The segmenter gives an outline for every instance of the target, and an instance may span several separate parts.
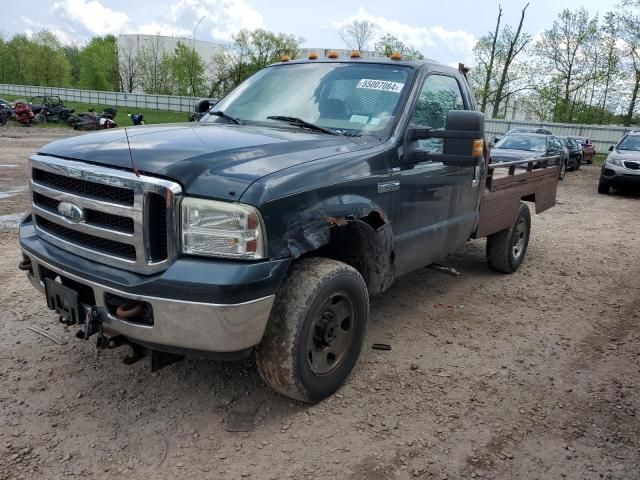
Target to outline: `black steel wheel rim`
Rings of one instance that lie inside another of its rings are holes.
[[[345,292],[337,292],[326,298],[317,311],[310,326],[307,344],[307,362],[312,373],[319,376],[328,375],[334,372],[343,362],[353,342],[355,329],[356,315],[353,302]]]

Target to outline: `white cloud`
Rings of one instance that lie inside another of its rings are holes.
[[[464,30],[449,30],[439,25],[428,27],[420,27],[407,24],[380,16],[375,16],[368,13],[363,7],[359,7],[357,14],[333,24],[334,27],[339,28],[356,19],[369,21],[377,26],[379,35],[390,34],[396,37],[406,44],[421,51],[425,56],[433,58],[442,56],[442,49],[448,52],[443,56],[450,57],[451,52],[463,56],[458,60],[467,63],[472,59],[472,50],[476,42],[475,35]]]
[[[63,30],[76,30],[93,35],[115,34],[124,32],[131,27],[131,21],[126,13],[112,10],[104,6],[97,0],[64,0],[54,3],[53,8],[54,15],[58,18],[63,25],[69,22],[71,23],[71,28]]]
[[[186,32],[191,35],[198,22],[202,19],[198,29],[201,35],[206,32],[215,40],[229,40],[232,34],[244,28],[253,29],[263,27],[264,22],[260,13],[243,0],[180,0],[171,6],[170,13],[163,22],[166,26],[170,26],[175,30]]]
[[[142,21],[135,23],[125,12],[110,9],[104,5],[105,0],[57,0],[51,8],[51,16],[47,28],[55,34],[62,43],[82,42],[95,35],[130,33],[191,37],[198,22],[202,19],[197,31],[196,37],[205,40],[230,40],[232,34],[244,28],[251,29],[262,28],[264,24],[262,15],[244,0],[177,0],[165,12],[149,16]],[[35,32],[37,26],[26,23],[27,29]]]

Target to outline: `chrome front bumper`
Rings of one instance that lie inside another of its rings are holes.
[[[23,254],[31,259],[33,274],[28,273],[28,278],[35,288],[44,293],[44,281],[40,277],[41,267],[91,288],[95,294],[96,306],[105,332],[123,335],[133,341],[176,349],[210,352],[230,353],[247,349],[259,344],[263,336],[275,296],[272,295],[239,304],[218,304],[184,301],[147,296],[134,295],[92,282],[58,268],[24,250]],[[111,294],[133,300],[148,302],[153,307],[154,325],[145,325],[128,322],[110,314],[105,304],[105,293]]]

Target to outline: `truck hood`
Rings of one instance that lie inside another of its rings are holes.
[[[237,201],[249,185],[259,178],[299,164],[343,153],[373,147],[363,137],[357,138],[326,135],[309,131],[244,125],[206,124],[197,123],[126,128],[135,167],[144,173],[166,177],[182,184],[185,193]],[[38,153],[127,169],[133,169],[124,129],[114,129],[60,140],[44,146]]]

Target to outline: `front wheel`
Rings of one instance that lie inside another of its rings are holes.
[[[580,169],[582,161],[583,161],[583,157],[581,154],[577,159],[575,169],[576,171]]]
[[[486,253],[487,259],[490,267],[494,270],[505,273],[512,273],[516,271],[522,263],[525,257],[529,242],[531,227],[531,216],[527,204],[521,203],[515,223],[509,228],[491,235],[487,238]]]
[[[601,179],[599,180],[598,189],[598,193],[601,194],[609,194],[611,189],[611,187],[609,183]]]
[[[360,274],[353,268],[341,262],[323,258],[309,258],[300,261],[294,265],[278,292],[262,342],[256,349],[256,363],[261,376],[265,382],[278,392],[288,397],[308,403],[315,403],[331,395],[343,384],[357,361],[365,334],[369,307],[369,299],[366,285]]]

